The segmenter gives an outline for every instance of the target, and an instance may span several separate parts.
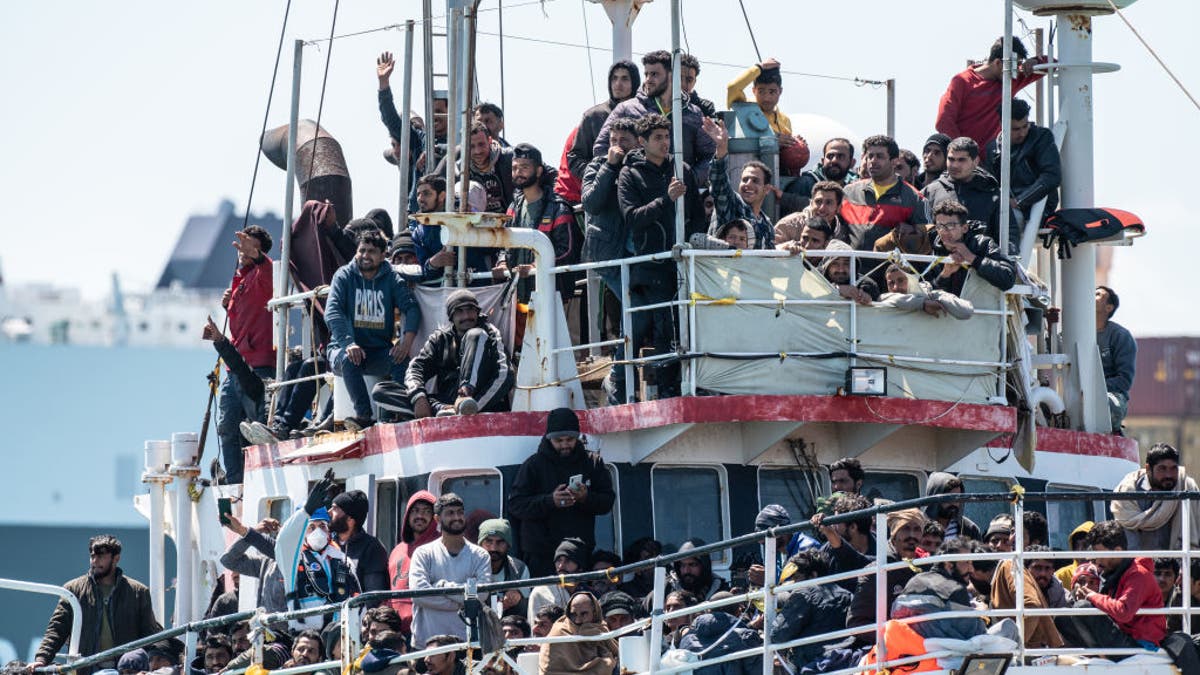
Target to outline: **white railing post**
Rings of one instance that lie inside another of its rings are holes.
[[[601,338],[601,331],[604,321],[604,314],[600,311],[602,304],[600,289],[600,281],[594,270],[586,270],[585,275],[585,295],[584,302],[586,309],[585,314],[588,318],[587,341],[592,344],[599,342]],[[589,355],[597,358],[600,354],[599,347],[591,347],[588,351]]]
[[[654,572],[654,581],[652,601],[651,628],[648,661],[648,674],[653,675],[659,668],[662,655],[663,627],[663,611],[665,600],[666,568],[656,565]]]
[[[191,672],[191,663],[196,658],[197,648],[198,633],[189,628],[184,635],[184,642],[185,646],[183,660],[180,672]]]
[[[79,644],[82,622],[82,610],[79,600],[74,594],[63,587],[47,584],[8,579],[0,579],[0,589],[37,593],[56,596],[71,607],[72,611],[71,631],[68,643],[68,656],[73,659],[79,657]]]
[[[696,307],[691,295],[695,287],[695,269],[696,259],[693,255],[687,258],[688,272],[685,280],[686,288],[685,298],[688,302],[686,315],[688,319],[687,325],[682,327],[681,330],[686,330],[690,336],[687,345],[692,351],[696,350],[697,341],[696,320]],[[685,359],[686,374],[686,387],[683,391],[684,395],[696,396],[696,386],[695,359]]]
[[[889,543],[890,539],[887,524],[887,515],[880,511],[876,516],[875,528],[876,532],[875,569],[875,598],[876,642],[877,664],[886,662],[887,654],[884,630],[888,616],[887,585],[887,573],[885,569],[887,563]]]
[[[762,675],[773,675],[774,669],[774,656],[772,648],[771,632],[776,613],[776,599],[774,594],[779,572],[777,564],[777,542],[774,536],[770,535],[764,540],[764,561],[763,612],[764,616],[763,629],[763,660]]]
[[[145,471],[141,480],[148,485],[149,517],[149,585],[152,609],[160,624],[166,625],[165,591],[165,538],[164,534],[166,487],[173,479],[168,472],[171,455],[170,441],[160,440],[145,441]]]
[[[1025,580],[1024,553],[1024,525],[1023,521],[1024,509],[1023,500],[1018,497],[1014,502],[1014,547],[1015,555],[1012,566],[1012,575],[1014,586],[1016,621],[1019,637],[1017,650],[1018,662],[1023,663],[1026,638],[1025,622],[1023,617],[1025,608],[1024,597]]]
[[[626,362],[635,358],[632,322],[632,313],[630,289],[630,267],[628,262],[622,262],[620,266],[622,302],[622,330],[625,347],[624,351]],[[623,366],[625,374],[625,402],[631,404],[634,400],[635,382],[636,376],[634,367],[630,362]]]
[[[1182,601],[1182,630],[1187,634],[1191,635],[1191,584],[1192,580],[1191,569],[1191,560],[1192,554],[1190,536],[1191,530],[1190,515],[1191,498],[1189,497],[1180,502],[1181,513],[1182,551],[1181,571],[1182,575],[1181,591]]]

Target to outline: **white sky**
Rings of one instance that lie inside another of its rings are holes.
[[[77,2],[5,2],[0,9],[0,107],[6,159],[0,165],[8,212],[0,229],[0,261],[6,282],[49,281],[102,294],[114,269],[131,289],[149,287],[157,279],[188,214],[212,212],[223,196],[244,207],[285,2],[252,0]],[[1120,63],[1123,71],[1095,78],[1096,202],[1141,214],[1151,233],[1133,247],[1116,250],[1113,283],[1124,300],[1118,319],[1138,334],[1200,333],[1200,314],[1179,301],[1184,273],[1195,260],[1186,185],[1173,182],[1174,161],[1200,157],[1199,114],[1116,16],[1096,19],[1094,59]],[[931,131],[939,95],[968,57],[980,57],[1003,28],[1002,1],[934,0],[918,4],[869,0],[851,5],[784,0],[745,0],[763,55],[775,55],[787,70],[876,79],[897,78],[897,140],[916,150]],[[566,135],[594,99],[586,49],[518,41],[518,35],[581,44],[590,37],[592,46],[609,47],[609,23],[600,7],[580,0],[554,0],[542,8],[505,1],[508,140],[533,142],[555,163]],[[386,31],[335,41],[322,124],[341,141],[350,166],[357,213],[380,205],[396,212],[396,171],[379,158],[387,137],[376,110],[374,56],[384,49],[403,52],[402,32]],[[722,104],[724,84],[737,70],[714,63],[747,64],[757,61],[735,0],[683,0],[689,47],[703,62],[699,92]],[[829,114],[863,136],[884,130],[884,91],[840,81],[785,75],[784,111]],[[1187,86],[1200,93],[1200,64],[1193,41],[1200,5],[1192,0],[1163,0],[1137,3],[1125,13]],[[294,2],[269,125],[286,124],[293,40],[327,36],[333,1]],[[419,18],[420,2],[343,1],[336,31],[342,34]],[[647,4],[634,28],[634,52],[669,47],[669,2]],[[327,46],[306,48],[301,116],[315,119]],[[284,174],[264,160],[252,209],[282,213]],[[483,99],[500,102],[497,38],[479,36],[479,64]],[[597,93],[603,97],[609,51],[592,51]],[[496,32],[495,11],[482,16],[480,31]],[[418,33],[414,98],[420,97]],[[1049,21],[1020,13],[1031,29]]]

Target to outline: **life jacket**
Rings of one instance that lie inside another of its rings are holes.
[[[294,590],[286,596],[290,609],[300,609],[340,603],[350,597],[350,588],[348,584],[350,570],[344,557],[323,556],[328,565],[329,572],[327,573],[321,556],[305,547],[297,564]],[[336,616],[336,612],[325,617],[317,616],[294,620],[291,625],[318,629],[325,624],[325,619]]]
[[[886,647],[886,656],[889,661],[926,654],[925,639],[905,623],[889,619],[885,624],[884,633],[884,640]],[[935,659],[931,658],[892,667],[884,671],[893,674],[903,674],[943,670]],[[876,647],[872,647],[859,664],[861,666],[874,665],[877,661]],[[875,670],[864,671],[864,675],[875,675]]]
[[[1051,248],[1056,239],[1059,245],[1058,258],[1071,258],[1071,247],[1081,243],[1110,238],[1127,230],[1144,234],[1145,226],[1141,219],[1132,213],[1115,209],[1099,208],[1059,209],[1045,221],[1045,226],[1050,232],[1042,236],[1045,248]]]

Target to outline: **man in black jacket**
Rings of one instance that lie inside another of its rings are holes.
[[[350,569],[356,577],[363,592],[391,589],[387,566],[388,552],[377,538],[363,530],[369,511],[369,499],[362,489],[339,493],[333,500],[329,509],[330,517],[330,528],[346,556]]]
[[[789,593],[780,598],[778,611],[770,628],[772,642],[780,643],[842,630],[845,626],[845,619],[852,597],[850,592],[835,582],[808,587]],[[780,584],[819,578],[834,573],[825,550],[809,549],[791,556],[782,571]],[[797,671],[823,654],[825,645],[837,640],[801,645],[791,650],[791,660]]]
[[[582,252],[583,261],[590,262],[613,260],[627,255],[628,234],[617,196],[617,181],[626,155],[638,147],[636,121],[629,119],[615,120],[610,127],[610,144],[607,154],[592,159],[584,169],[582,183],[582,205],[585,215],[586,232]],[[598,274],[617,297],[621,298],[620,270],[616,266],[597,270]]]
[[[110,535],[98,535],[89,540],[90,569],[88,573],[65,583],[63,587],[78,598],[82,611],[79,651],[83,657],[160,632],[163,628],[154,616],[149,589],[142,584],[125,576],[118,566],[122,547],[118,539]],[[69,603],[61,599],[52,615],[32,666],[37,667],[48,665],[70,637],[73,611]],[[97,665],[97,669],[116,667],[117,660],[115,656],[108,662]]]
[[[676,209],[682,207],[685,212],[684,241],[694,233],[706,232],[707,226],[696,180],[689,166],[683,165],[683,181],[675,177],[674,164],[670,156],[670,122],[660,115],[652,114],[639,119],[638,131],[643,147],[630,153],[626,158],[618,180],[618,200],[633,246],[635,256],[670,251],[677,242],[675,230]],[[630,273],[630,294],[633,307],[674,300],[677,290],[677,272],[675,262],[669,259],[638,264],[632,267]],[[644,345],[652,343],[657,354],[671,353],[676,339],[674,307],[633,313],[632,353],[636,356]],[[677,363],[660,368],[658,382],[660,398],[679,394],[679,367]],[[619,400],[624,387],[623,368],[614,369],[613,383]]]
[[[980,168],[980,149],[973,139],[961,137],[951,141],[947,148],[946,169],[942,175],[925,186],[922,191],[931,220],[934,207],[943,201],[952,199],[964,205],[969,213],[966,219],[986,223],[986,234],[995,241],[999,241],[1000,203],[999,182],[993,175]]]
[[[567,154],[567,160],[571,174],[583,181],[586,169],[593,158],[593,146],[607,118],[618,104],[634,96],[641,84],[641,78],[637,66],[630,60],[619,60],[610,67],[608,74],[608,85],[609,99],[590,108],[584,112],[573,144]]]
[[[511,515],[519,520],[520,550],[533,578],[553,574],[554,550],[562,540],[571,537],[581,538],[589,549],[595,545],[595,517],[611,512],[615,499],[611,477],[600,456],[588,453],[580,441],[580,426],[575,412],[568,408],[560,408],[549,412],[547,430],[536,452],[523,462],[512,485],[508,505]]]
[[[1062,176],[1061,159],[1052,130],[1033,124],[1029,119],[1030,105],[1022,99],[1013,99],[1011,111],[1011,132],[1012,138],[1010,150],[1011,186],[1010,204],[1013,209],[1019,210],[1027,220],[1033,206],[1044,197],[1047,201],[1043,213],[1043,217],[1053,214],[1058,205],[1058,191]],[[1000,137],[988,143],[985,155],[989,170],[997,178],[1000,174]]]
[[[935,255],[951,257],[943,266],[934,283],[936,288],[960,295],[965,281],[968,267],[986,281],[1001,290],[1007,290],[1014,285],[1016,274],[1015,265],[999,248],[989,236],[969,229],[967,221],[967,208],[956,200],[946,199],[933,208],[934,230],[933,250]]]

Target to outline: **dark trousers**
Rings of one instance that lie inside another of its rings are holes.
[[[669,306],[651,310],[634,312],[631,320],[633,333],[630,337],[633,357],[637,357],[644,346],[653,346],[656,355],[673,353],[678,333],[676,329],[677,309]],[[674,284],[631,284],[630,293],[631,307],[637,307],[671,301],[676,297],[677,289]],[[651,365],[643,368],[654,368],[657,375],[658,398],[680,396],[680,367],[678,361],[662,365]],[[625,379],[623,366],[614,366],[611,377],[617,401],[624,402]],[[619,346],[613,359],[620,361],[625,358],[623,346]]]
[[[300,382],[281,389],[276,412],[280,425],[289,430],[297,428],[310,408],[318,390],[318,380]],[[290,364],[286,375],[287,379],[310,377],[316,374],[318,366],[324,373],[328,368],[325,359],[312,358]]]
[[[1120,629],[1108,615],[1088,615],[1086,616],[1055,616],[1055,623],[1067,646],[1089,648],[1141,648],[1140,644]],[[1075,602],[1075,608],[1095,608],[1087,599]]]

